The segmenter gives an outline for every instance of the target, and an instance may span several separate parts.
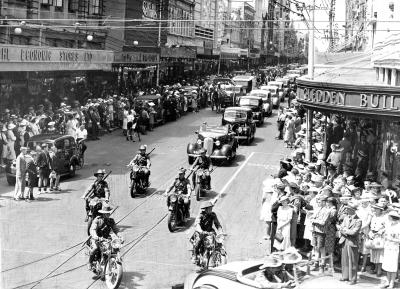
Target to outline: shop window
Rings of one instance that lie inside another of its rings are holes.
[[[53,0],[41,0],[41,8],[48,10],[53,3]]]

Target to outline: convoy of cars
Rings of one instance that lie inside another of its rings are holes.
[[[240,141],[244,142],[248,145],[254,140],[255,136],[256,128],[256,124],[253,118],[253,113],[251,108],[245,107],[228,107],[224,112],[222,118],[222,125],[228,127],[229,131],[231,131],[238,142]]]
[[[252,110],[253,114],[253,120],[256,124],[256,125],[260,126],[264,124],[264,117],[265,113],[263,105],[263,101],[261,97],[259,96],[255,96],[247,95],[240,98],[239,105],[240,107],[249,108]]]

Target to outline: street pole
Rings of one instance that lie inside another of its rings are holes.
[[[160,70],[161,52],[161,48],[160,50],[161,44],[161,29],[162,11],[162,1],[164,0],[158,0],[160,1],[159,10],[159,19],[158,32],[158,36],[157,45],[160,55],[159,59],[159,63],[157,63],[156,80],[156,86],[159,86],[160,76]]]
[[[315,0],[313,2],[311,8],[311,25],[310,23],[311,28],[309,37],[308,58],[308,78],[313,81],[314,77],[314,42],[315,8]],[[312,162],[312,136],[313,116],[313,112],[310,108],[307,111],[307,121],[306,126],[307,124],[306,139],[307,137],[306,146],[306,157],[307,161]]]

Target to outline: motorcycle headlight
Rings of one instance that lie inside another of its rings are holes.
[[[221,143],[218,139],[215,143],[216,146],[220,146],[221,144]]]
[[[122,244],[122,241],[119,239],[113,239],[111,242],[111,244],[112,248],[117,249],[121,248]]]
[[[202,143],[202,142],[199,138],[197,141],[197,144],[201,145]]]
[[[176,202],[177,200],[177,199],[176,195],[172,195],[170,198],[171,203],[172,202]]]

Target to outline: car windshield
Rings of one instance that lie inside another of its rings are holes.
[[[253,96],[265,98],[267,98],[267,94],[266,93],[258,92],[251,92],[250,95]]]
[[[247,115],[245,111],[236,110],[232,110],[228,111],[225,111],[224,116],[225,119],[228,119],[237,121],[246,120]]]
[[[259,102],[258,99],[245,98],[241,98],[240,101],[240,106],[258,106]]]
[[[223,89],[226,91],[235,91],[233,86],[227,86]]]
[[[40,146],[44,143],[48,144],[50,149],[53,145],[53,143],[52,143],[48,140],[41,140],[39,141],[28,141],[27,146],[29,149],[30,150],[36,150],[36,146]]]

